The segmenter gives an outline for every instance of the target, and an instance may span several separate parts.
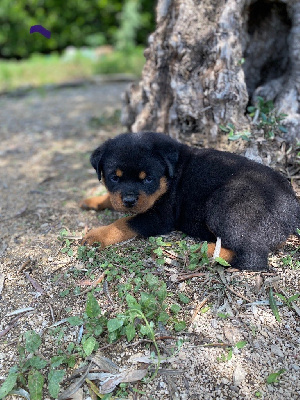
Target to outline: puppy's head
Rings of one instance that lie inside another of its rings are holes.
[[[176,165],[178,160],[180,144],[164,134],[145,132],[139,133],[122,134],[114,138],[109,140],[95,150],[91,156],[91,163],[97,172],[99,180],[103,178],[105,185],[109,191],[112,204],[115,209],[121,211],[137,213],[142,213],[151,208],[154,204],[163,194],[167,192],[169,182],[174,176]]]

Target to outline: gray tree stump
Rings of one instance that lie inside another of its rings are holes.
[[[273,101],[278,111],[289,115],[284,122],[288,127],[287,139],[292,141],[299,138],[300,112],[299,108],[300,90],[300,0],[159,0],[157,7],[157,26],[155,31],[149,38],[149,46],[145,51],[146,62],[143,70],[142,79],[138,84],[133,84],[125,95],[122,122],[132,132],[150,130],[165,132],[176,138],[181,133],[203,132],[210,136],[212,140],[216,139],[220,124],[232,123],[237,129],[249,128],[249,119],[245,116],[247,104],[254,103],[257,95]]]

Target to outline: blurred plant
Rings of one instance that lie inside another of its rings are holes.
[[[125,73],[133,74],[137,76],[141,75],[143,67],[145,63],[144,52],[144,48],[137,46],[136,48],[132,47],[126,51],[116,51],[110,54],[105,55],[95,64],[94,69],[94,73],[99,74]]]
[[[251,133],[246,131],[242,132],[237,132],[235,127],[232,123],[229,123],[225,126],[223,125],[219,125],[219,127],[223,132],[228,133],[228,140],[235,141],[241,139],[246,141],[250,141],[251,135]]]
[[[278,113],[274,105],[273,101],[269,100],[266,100],[258,95],[256,105],[247,107],[248,115],[253,118],[253,123],[258,123],[259,127],[264,130],[264,134],[267,139],[273,139],[276,133],[282,132],[287,134],[287,129],[281,123],[282,119],[283,121],[287,115],[282,113]]]
[[[119,28],[124,36],[124,41],[135,42],[141,45],[145,45],[149,34],[154,28],[154,5],[152,0],[128,0],[123,7],[123,0],[69,0],[65,2],[54,0],[47,0],[47,2],[41,2],[37,0],[20,0],[16,1],[6,0],[1,0],[0,13],[0,57],[11,58],[21,58],[30,56],[33,52],[46,53],[54,51],[61,51],[71,45],[76,47],[89,46],[94,47],[106,44],[112,44],[116,42],[116,35]],[[52,33],[51,39],[47,40],[41,35],[37,34],[30,35],[29,27],[38,24],[42,25]],[[133,38],[130,34],[130,29],[133,33]],[[121,22],[119,18],[121,12]]]
[[[136,36],[138,28],[141,26],[140,9],[140,3],[136,0],[127,0],[124,5],[122,11],[120,15],[120,28],[116,31],[115,35],[116,49],[122,51],[127,51],[135,47],[136,43]]]

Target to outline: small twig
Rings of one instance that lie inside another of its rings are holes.
[[[175,259],[179,259],[183,260],[184,258],[184,257],[177,254],[170,250],[164,249],[162,250],[165,256],[166,254],[169,258],[173,259],[177,260]]]
[[[27,259],[21,266],[18,271],[19,273],[24,271],[26,268],[27,270],[27,266],[31,263],[31,259]]]
[[[50,311],[50,312],[52,319],[52,321],[55,322],[55,319],[53,309],[51,304],[49,302],[48,304]]]
[[[126,345],[126,347],[134,347],[142,343],[153,343],[153,340],[147,339],[141,339],[133,343]],[[177,338],[172,336],[156,336],[155,339],[156,341],[169,340],[169,339],[173,340],[177,340]]]
[[[103,283],[103,292],[108,299],[111,304],[114,305],[114,303],[110,295],[107,281],[105,280]]]
[[[0,331],[0,338],[6,335],[10,330],[11,329],[15,326],[18,320],[21,316],[23,316],[24,312],[23,314],[18,315],[14,318],[13,318],[9,324],[4,330]]]
[[[191,324],[193,323],[196,317],[201,309],[207,302],[212,295],[211,294],[209,295],[201,301],[199,305],[196,308],[192,316],[191,320]]]
[[[102,282],[106,274],[106,271],[104,271],[99,277],[99,278],[95,280],[95,281],[90,284],[92,285],[83,291],[77,294],[76,295],[76,296],[80,296],[89,292],[93,289],[100,283]]]
[[[227,343],[202,343],[204,344],[200,344],[199,346],[208,347],[219,347],[223,348],[226,347],[230,347],[231,345]]]
[[[26,272],[24,272],[24,274],[28,280],[37,291],[42,294],[45,294],[45,292],[41,285],[35,280]]]
[[[177,277],[176,281],[179,282],[185,280],[190,279],[194,277],[206,276],[208,274],[206,273],[201,273],[197,272],[197,273],[184,274]]]
[[[173,336],[166,335],[164,336],[155,336],[155,340],[161,340],[159,341],[166,340],[177,340],[177,338]]]

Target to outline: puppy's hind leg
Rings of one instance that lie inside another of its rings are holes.
[[[254,250],[252,246],[251,250],[244,248],[236,251],[236,255],[231,262],[231,266],[240,270],[257,271],[268,270],[268,250],[260,248]]]
[[[234,260],[235,256],[235,252],[227,248],[223,247],[222,246],[219,250],[217,257],[221,257],[222,258],[226,261],[231,264],[232,260]],[[207,252],[208,257],[212,257],[215,256],[216,243],[208,243],[208,247]]]
[[[109,209],[113,210],[114,209],[111,203],[109,194],[107,192],[105,195],[97,196],[89,198],[87,198],[83,200],[79,204],[81,208],[87,210],[91,210],[89,209],[100,211],[100,210]]]

